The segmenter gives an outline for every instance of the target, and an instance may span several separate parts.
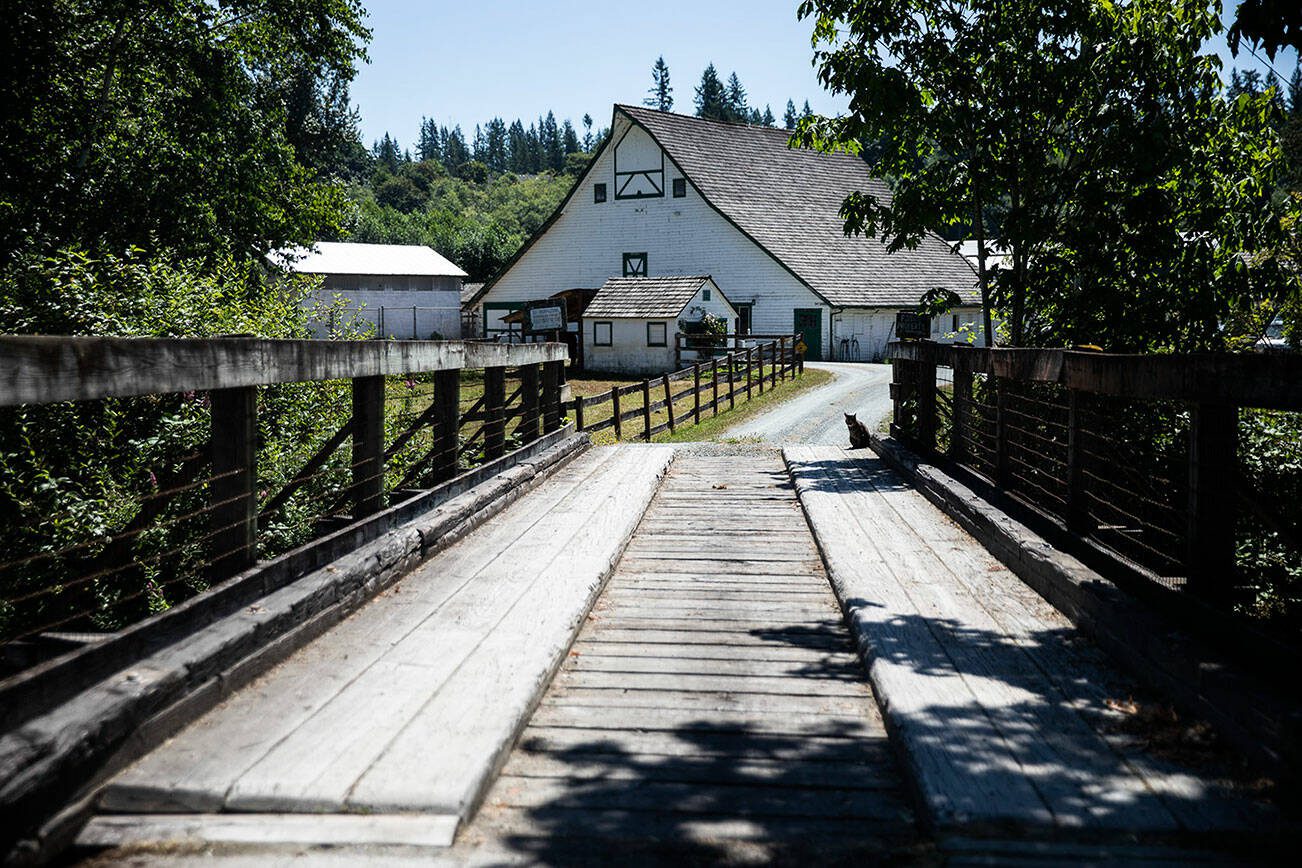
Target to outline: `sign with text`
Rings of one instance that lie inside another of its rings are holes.
[[[931,317],[928,315],[905,311],[898,311],[896,317],[896,337],[900,339],[927,339],[931,333]]]
[[[533,332],[559,331],[565,329],[565,310],[562,304],[557,303],[531,307],[526,310],[526,331]]]

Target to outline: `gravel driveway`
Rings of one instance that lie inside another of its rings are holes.
[[[726,437],[758,437],[772,443],[829,444],[848,445],[848,436],[843,413],[852,411],[871,430],[875,430],[879,421],[891,413],[889,390],[891,367],[887,364],[809,362],[806,367],[829,370],[836,378],[831,382],[778,405],[769,411],[727,431]]]

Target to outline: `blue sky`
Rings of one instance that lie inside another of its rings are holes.
[[[661,53],[670,67],[676,110],[691,112],[694,87],[707,63],[714,62],[722,77],[735,70],[756,106],[769,103],[779,117],[788,98],[808,99],[816,112],[836,114],[846,102],[821,90],[811,63],[810,26],[796,19],[797,0],[615,0],[576,2],[569,0],[431,0],[372,0],[367,4],[373,37],[368,50],[371,62],[360,70],[351,92],[361,115],[361,131],[368,144],[388,130],[405,148],[413,145],[422,115],[446,125],[460,123],[469,138],[475,125],[496,116],[529,120],[552,109],[560,121],[570,117],[577,127],[584,112],[590,112],[598,126],[607,125],[614,102],[641,102],[650,84],[650,67]],[[1277,57],[1274,67],[1287,77],[1296,63],[1296,55]],[[1265,69],[1243,50],[1234,64]],[[1230,62],[1222,43],[1213,46]]]

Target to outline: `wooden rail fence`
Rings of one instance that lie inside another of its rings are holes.
[[[1185,590],[1218,607],[1249,607],[1264,593],[1281,594],[1294,630],[1302,613],[1295,587],[1261,566],[1245,575],[1242,552],[1257,552],[1260,563],[1278,563],[1281,574],[1302,564],[1302,503],[1289,494],[1301,482],[1296,471],[1302,463],[1302,395],[1302,356],[1291,354],[1210,354],[1122,355],[1066,350],[972,348],[921,341],[892,342],[887,352],[894,369],[892,434],[919,452],[944,459],[973,472],[1111,552],[1166,588]],[[1246,449],[1266,449],[1249,462]]]
[[[566,346],[558,343],[498,344],[465,342],[264,340],[248,338],[184,339],[128,339],[85,337],[5,336],[0,337],[0,408],[6,412],[59,402],[86,402],[183,393],[210,408],[210,447],[191,456],[161,490],[142,497],[134,519],[94,539],[27,552],[8,552],[0,568],[0,644],[57,628],[83,628],[95,596],[89,586],[129,575],[119,586],[146,585],[146,574],[165,573],[179,560],[176,550],[159,554],[146,565],[133,550],[179,495],[194,501],[206,487],[206,502],[186,513],[206,554],[201,565],[210,583],[251,567],[258,558],[260,522],[311,490],[325,530],[378,513],[389,499],[453,479],[471,456],[488,462],[560,428]],[[350,382],[351,412],[300,467],[273,490],[259,480],[259,391],[280,384],[316,383],[335,380]],[[346,482],[333,488],[319,484],[327,466],[347,443],[350,449]],[[461,372],[482,369],[484,394],[467,407],[462,407]],[[410,412],[386,423],[386,407],[396,399]],[[519,385],[507,395],[508,371]]]
[[[796,350],[799,335],[782,335],[766,342],[757,340],[754,346],[721,353],[706,362],[699,361],[686,368],[626,386],[619,386],[597,396],[576,396],[567,407],[571,408],[579,430],[594,432],[612,429],[616,440],[622,440],[629,432],[625,423],[640,422],[639,438],[649,443],[655,435],[667,431],[673,432],[683,423],[699,424],[704,414],[716,417],[721,410],[734,408],[740,394],[745,402],[782,382],[803,373],[803,355]],[[691,410],[680,418],[676,413],[675,406],[690,397]],[[623,410],[622,398],[640,396],[640,406]],[[593,409],[610,405],[610,416],[595,421]],[[653,425],[652,416],[662,410],[666,411],[666,420]],[[690,384],[675,391],[676,385],[685,381]]]

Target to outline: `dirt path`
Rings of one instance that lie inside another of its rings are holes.
[[[772,410],[728,430],[729,438],[754,437],[771,443],[796,444],[847,445],[847,433],[844,421],[844,412],[857,413],[860,420],[872,430],[891,410],[889,387],[891,370],[889,365],[852,363],[819,362],[806,364],[808,368],[818,368],[832,372],[835,378],[832,382],[776,406]]]

